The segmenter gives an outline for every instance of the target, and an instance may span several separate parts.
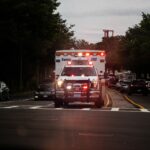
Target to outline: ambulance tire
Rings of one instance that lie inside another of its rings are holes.
[[[100,99],[96,101],[95,102],[95,107],[98,108],[102,108],[100,107],[104,106],[104,102],[101,98],[101,101]]]

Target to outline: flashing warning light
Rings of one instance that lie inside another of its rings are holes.
[[[83,85],[82,89],[83,88],[85,90],[89,89],[88,88],[88,86],[87,85]]]
[[[72,74],[71,77],[74,77],[74,74]]]
[[[86,56],[90,56],[90,53],[86,53]]]
[[[82,56],[82,53],[78,53],[78,56]]]
[[[69,90],[73,89],[72,88],[71,84],[70,86],[69,84],[66,88]]]
[[[70,65],[73,63],[70,61],[68,61],[67,64]]]
[[[103,52],[101,52],[100,55],[103,56],[106,54]]]
[[[89,65],[93,65],[92,60],[91,62],[90,60]]]
[[[84,73],[83,75],[82,73],[81,77],[85,77]]]

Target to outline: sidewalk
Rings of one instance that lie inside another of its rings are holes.
[[[132,105],[134,104],[129,103],[123,96],[122,94],[114,89],[111,89],[106,86],[104,87],[103,88],[103,97],[105,98],[104,101],[105,99],[105,104],[107,104],[107,100],[108,102],[107,97],[108,96],[111,102],[110,101],[111,105],[111,106],[110,105],[108,106],[105,105],[106,107],[112,107],[116,108],[114,107],[118,108],[116,107],[123,108],[136,108]]]

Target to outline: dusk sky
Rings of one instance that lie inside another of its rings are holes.
[[[104,34],[103,33],[103,29],[109,29],[114,30],[114,34],[117,35],[125,35],[125,33],[128,29],[128,27],[132,27],[140,22],[142,18],[141,13],[142,15],[142,12],[146,13],[150,13],[150,0],[57,0],[61,3],[58,9],[58,10],[62,16],[62,18],[67,20],[67,24],[73,24],[76,26],[72,29],[75,31],[75,37],[78,39],[83,39],[91,43],[91,42],[96,43],[96,42],[100,42]]]

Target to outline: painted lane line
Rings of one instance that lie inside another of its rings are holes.
[[[140,109],[140,111],[145,112],[150,112],[149,110],[145,109]]]
[[[89,108],[82,108],[82,110],[87,111],[92,110]]]
[[[119,108],[111,108],[111,111],[119,111]]]
[[[42,107],[43,106],[32,106],[34,107],[30,107],[30,109],[38,109]]]
[[[125,95],[124,97],[125,99],[136,107],[140,108],[141,109],[145,109],[143,106],[135,102],[131,99]]]
[[[2,107],[8,109],[14,108],[18,108],[20,106],[14,105],[16,106],[12,106]]]
[[[63,110],[63,108],[54,108],[57,110]]]

